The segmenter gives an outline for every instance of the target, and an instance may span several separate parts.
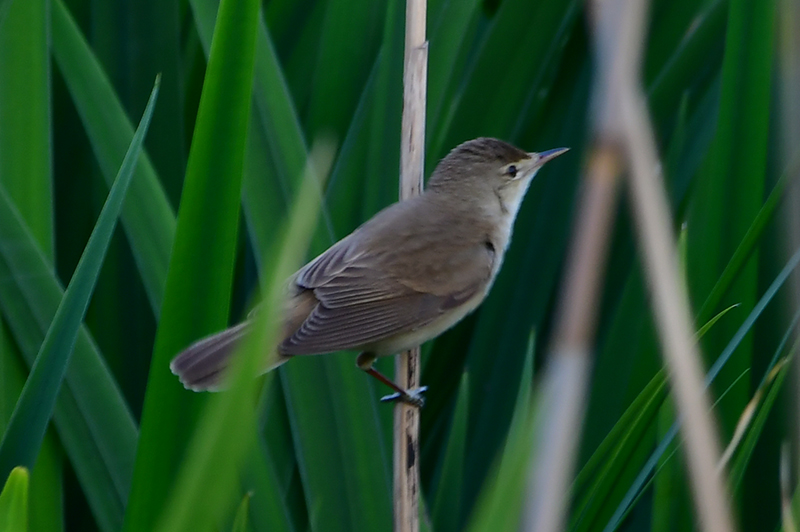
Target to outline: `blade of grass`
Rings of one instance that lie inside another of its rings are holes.
[[[687,504],[679,503],[688,496],[688,483],[685,478],[684,469],[684,460],[678,442],[675,442],[658,461],[657,468],[650,482],[654,484],[653,491],[653,511],[652,520],[653,532],[669,532],[673,530],[678,530],[678,523],[683,523],[685,527],[691,527],[691,521],[687,519],[687,515],[690,511]],[[671,400],[663,402],[658,418],[656,439],[660,440],[669,431],[675,420],[675,408]]]
[[[134,478],[125,519],[125,531],[150,530],[166,502],[200,404],[204,398],[184,389],[168,369],[170,359],[194,340],[227,324],[238,228],[241,187],[254,68],[255,37],[259,10],[258,1],[250,0],[243,4],[230,0],[223,0],[220,5],[188,162],[173,251],[170,262],[161,317],[157,333],[144,405]]]
[[[16,467],[10,473],[4,484],[4,488],[0,494],[0,530],[12,532],[24,532],[28,530],[28,493],[29,475],[27,470],[23,467]]]
[[[131,144],[90,239],[40,349],[0,444],[0,477],[4,477],[15,465],[23,465],[31,469],[34,464],[48,423],[77,338],[79,326],[85,313],[129,185],[133,176],[157,97],[158,87],[157,80],[144,115]],[[0,188],[0,195],[5,202],[9,201],[4,190]]]
[[[707,322],[697,331],[696,336],[698,340],[702,338],[710,329],[718,321],[729,312],[740,305],[737,302],[737,304],[730,305],[730,306],[724,309],[712,318]]]
[[[648,85],[648,97],[657,117],[665,115],[680,98],[684,88],[690,85],[697,76],[698,71],[706,67],[709,57],[708,51],[718,44],[725,32],[729,5],[729,0],[713,0],[694,17],[691,25],[678,45]]]
[[[228,376],[231,383],[229,390],[212,397],[200,419],[187,449],[187,457],[179,472],[174,490],[157,529],[165,532],[205,530],[211,529],[237,491],[233,489],[246,452],[255,442],[256,410],[252,399],[259,384],[253,377],[263,365],[264,353],[270,351],[275,344],[280,326],[285,280],[296,269],[304,258],[319,210],[318,172],[326,172],[332,157],[330,146],[321,146],[319,150],[314,150],[304,182],[293,209],[282,239],[267,257],[272,266],[265,274],[265,303],[261,308],[253,334],[247,339]],[[267,376],[268,381],[274,377],[274,372]]]
[[[640,268],[636,262],[624,215],[619,226],[617,239],[625,244],[612,250],[612,265],[606,281],[607,309],[601,313],[615,318],[599,330],[606,330],[604,346],[595,360],[593,393],[588,416],[584,448],[590,452],[599,440],[617,420],[624,405],[629,404],[660,366],[656,349],[650,339],[653,335],[649,317],[640,312],[647,299],[643,294]],[[694,13],[698,6],[679,6],[680,2],[663,3],[661,11],[653,17],[653,30],[664,22],[661,12],[666,11],[685,19],[686,26],[678,47],[668,51],[667,60],[663,65],[647,65],[661,69],[657,74],[658,79],[670,79],[672,89],[664,92],[663,86],[654,92],[651,84],[651,109],[662,115],[678,116],[669,144],[668,171],[673,207],[680,212],[691,180],[712,136],[719,90],[714,85],[686,88],[687,82],[675,85],[675,80],[697,80],[699,71],[714,68],[715,61],[704,51],[713,48],[724,30],[725,1],[713,3]],[[614,272],[631,271],[624,284],[622,306],[616,302],[618,292],[613,283]],[[703,54],[697,54],[698,48],[704,50]],[[661,28],[668,32],[676,28]],[[674,104],[680,102],[678,110]],[[637,280],[631,285],[633,276]]]
[[[339,357],[327,357],[323,360],[296,360],[280,371],[285,376],[282,387],[291,403],[291,420],[300,419],[294,426],[295,448],[308,505],[318,509],[311,517],[329,528],[333,523],[350,524],[350,530],[382,528],[390,514],[390,490],[386,444],[382,437],[376,404],[364,399],[372,396],[372,386],[365,377],[353,369],[352,360]],[[305,146],[290,96],[266,28],[261,23],[257,40],[256,81],[251,135],[264,139],[264,144],[255,144],[252,137],[248,155],[250,171],[245,175],[243,202],[257,259],[267,251],[274,240],[275,222],[283,207],[279,196],[290,194],[296,187],[298,171],[305,158]],[[202,41],[213,21],[213,0],[193,0],[192,5]],[[367,113],[363,100],[347,135],[367,133],[369,128],[359,126]],[[350,209],[340,205],[337,220],[349,232],[359,220],[342,224],[340,220],[346,215],[351,220],[358,211],[357,206]],[[314,247],[317,252],[331,244],[329,232],[319,231]],[[345,490],[327,481],[331,477],[346,479]],[[361,187],[363,171],[355,170],[346,174],[359,179],[355,187]],[[347,201],[358,200],[348,188],[345,192]],[[278,437],[272,432],[286,429],[276,426],[268,426],[272,437]],[[362,100],[368,99],[369,87],[362,95]],[[346,510],[351,516],[352,522],[342,515]],[[365,138],[358,148],[365,147],[369,139]],[[272,170],[269,174],[255,169]],[[346,153],[347,140],[341,151]]]
[[[381,209],[397,200],[397,188],[391,178],[387,178],[387,169],[395,169],[400,167],[400,152],[397,148],[401,142],[401,129],[403,78],[404,31],[405,5],[401,0],[389,0],[386,4],[383,38],[370,79],[365,85],[362,97],[369,99],[366,146],[367,150],[363,170],[360,176],[363,181],[363,195],[361,203],[361,219],[368,219]]]
[[[296,468],[293,458],[284,462],[276,464],[272,448],[262,441],[254,447],[243,474],[243,488],[252,494],[253,503],[250,507],[250,521],[254,530],[261,532],[293,532],[306,529],[295,525],[293,512],[305,511],[305,507],[297,508],[300,504],[294,505],[295,500],[290,497],[291,477],[287,482],[280,478],[278,466],[288,466]],[[274,380],[270,386],[275,386],[280,381]],[[286,433],[291,437],[290,430],[286,429]]]
[[[53,260],[53,208],[51,138],[52,115],[50,101],[50,56],[48,46],[48,2],[41,0],[9,3],[8,19],[0,24],[0,136],[0,179],[51,264]],[[48,429],[36,467],[31,472],[29,515],[31,528],[41,532],[63,530],[62,460],[54,430]],[[8,342],[7,349],[0,349],[0,364],[14,373],[2,387],[3,425],[10,418],[27,376],[27,369],[19,352],[9,341],[9,335],[3,323],[4,342]]]
[[[31,485],[29,501],[29,516],[31,528],[38,531],[60,531],[64,529],[63,520],[63,453],[54,428],[48,428],[40,453],[36,460],[37,466],[31,471]],[[28,368],[4,325],[0,330],[0,434],[4,433],[7,422],[10,418],[28,374]]]
[[[386,444],[379,417],[382,413],[374,402],[364,399],[374,396],[372,383],[353,368],[350,357],[339,356],[313,360],[296,360],[281,370],[283,389],[290,407],[290,418],[294,425],[295,450],[308,506],[318,508],[312,517],[316,526],[328,527],[337,522],[351,530],[383,528],[390,514],[391,491]],[[374,110],[374,84],[368,83],[351,124],[334,173],[341,177],[343,164],[347,166],[348,186],[363,187],[364,175],[377,170],[363,167],[364,161],[360,157],[367,153],[367,146],[374,157],[387,144],[385,139],[369,138],[370,128],[365,125]],[[357,222],[358,207],[347,208],[329,195],[329,203],[339,205],[334,221],[342,234],[352,229]],[[319,251],[331,244],[330,231],[318,231],[313,251]],[[392,21],[402,21],[389,6],[387,10],[386,31],[397,31]],[[351,188],[342,187],[345,202],[358,201]],[[258,207],[252,197],[244,199],[248,215]],[[345,478],[345,489],[331,484],[327,478]],[[353,142],[353,137],[366,135],[362,141]],[[251,228],[259,225],[253,217],[250,222]],[[352,145],[359,155],[347,150]],[[248,200],[254,209],[247,208]]]
[[[532,389],[533,381],[533,346],[532,341],[526,353],[521,382],[516,399],[512,423],[504,447],[495,459],[495,474],[480,493],[476,505],[469,510],[467,531],[472,532],[488,532],[502,530],[517,530],[520,523],[526,485],[530,469],[529,465],[535,446],[530,443],[536,441],[534,432],[538,422],[538,397],[534,397]]]
[[[312,530],[370,530],[385,529],[391,521],[390,476],[388,472],[389,458],[381,432],[379,405],[374,402],[372,391],[366,377],[353,368],[352,354],[327,356],[322,359],[296,359],[281,371],[295,444],[295,450],[308,506],[315,509],[310,516]],[[342,479],[340,484],[331,487],[330,478]],[[371,504],[363,503],[366,498],[372,500]]]
[[[631,233],[630,219],[623,210],[620,214],[621,219],[617,226],[616,242],[612,251],[606,285],[607,301],[602,309],[600,331],[604,331],[594,363],[592,389],[585,425],[584,454],[590,453],[619,418],[624,410],[638,395],[663,364],[656,346],[651,313],[641,311],[647,304],[641,267],[636,255]],[[704,154],[713,134],[713,120],[709,119],[707,109],[714,100],[707,96],[715,91],[709,88],[693,112],[688,112],[688,97],[683,97],[665,159],[673,208],[678,209],[683,202],[690,179],[696,172],[700,157]],[[619,288],[614,288],[613,282],[619,282]]]
[[[539,98],[531,102],[530,97],[547,90],[566,42],[580,11],[578,1],[540,3],[532,4],[523,0],[502,2],[483,39],[472,63],[467,69],[463,83],[455,81],[446,99],[452,102],[451,111],[440,117],[429,143],[432,161],[463,140],[480,136],[495,136],[512,140],[519,127],[522,116],[534,115],[544,100]],[[530,31],[530,20],[536,20],[537,31]],[[517,35],[519,39],[509,40],[507,35]],[[484,110],[478,113],[468,111],[477,108]]]
[[[296,455],[308,507],[314,509],[309,518],[313,530],[326,530],[335,525],[340,530],[374,530],[387,528],[391,519],[391,488],[390,455],[381,419],[392,413],[372,399],[379,393],[367,377],[354,369],[352,353],[321,357],[300,357],[281,369],[281,378],[293,434]],[[368,120],[372,101],[369,82],[351,124],[333,171],[327,197],[328,203],[338,207],[333,213],[333,222],[341,235],[351,230],[359,217],[359,196],[352,191],[362,189],[370,126]],[[330,237],[323,231],[318,231],[313,241],[312,253],[320,253],[331,243]],[[343,485],[331,485],[329,478],[343,478]]]
[[[134,2],[66,3],[87,39],[93,55],[112,84],[114,97],[118,99],[127,117],[137,121],[144,108],[153,78],[161,72],[159,98],[145,142],[144,150],[158,177],[173,218],[179,201],[189,140],[187,115],[196,113],[196,102],[184,103],[184,91],[193,90],[200,80],[184,78],[180,66],[179,44],[182,38],[180,0],[138,0]],[[136,416],[140,416],[157,319],[149,300],[149,295],[135,261],[136,251],[123,228],[113,238],[85,320],[120,385]],[[64,277],[73,270],[107,190],[102,175],[97,169],[91,141],[85,136],[91,126],[83,125],[68,90],[56,68],[54,90],[57,127],[54,132],[54,156],[58,170],[56,204],[58,235],[58,268]],[[90,88],[100,94],[98,85]]]
[[[779,179],[747,233],[716,285],[699,315],[696,321],[700,322],[707,320],[705,324],[697,333],[698,337],[702,337],[713,324],[738,305],[732,305],[709,319],[707,309],[716,307],[716,303],[708,303],[712,300],[718,302],[733,279],[746,258],[748,253],[758,244],[768,222],[771,218],[784,193],[788,177],[791,173],[787,171]]]
[[[798,348],[797,340],[782,359],[780,358],[786,345],[795,333],[795,329],[800,319],[800,310],[794,316],[783,337],[779,343],[772,360],[766,369],[754,397],[761,395],[763,399],[758,406],[758,411],[748,423],[749,429],[743,441],[730,444],[741,449],[730,467],[730,481],[734,491],[740,488],[744,477],[745,470],[775,400],[780,389],[791,361],[794,357]]]
[[[662,412],[665,416],[660,416],[658,429],[660,436],[664,435],[657,450],[659,457],[656,468],[651,476],[635,498],[631,502],[622,519],[626,519],[634,507],[643,496],[645,491],[655,480],[661,474],[663,469],[670,464],[673,457],[680,452],[680,442],[674,441],[678,428],[678,424],[674,422],[674,406],[670,404]],[[691,528],[694,519],[691,515],[692,508],[690,499],[689,486],[685,484],[685,490],[677,492],[673,496],[680,498],[685,497],[685,505],[679,509],[683,512],[679,515],[672,515],[673,520],[685,523],[684,528]],[[725,395],[749,372],[745,372],[719,396],[711,408],[716,408],[724,400]],[[610,530],[609,525],[605,525],[604,531]],[[654,456],[650,455],[647,465]],[[668,443],[662,450],[661,445]],[[669,438],[669,442],[665,442],[665,438]],[[674,473],[673,471],[666,474]]]
[[[326,131],[339,136],[344,136],[374,62],[380,41],[382,25],[385,16],[386,2],[374,2],[370,0],[326,2],[325,11],[313,73],[311,77],[313,86],[305,122],[307,133],[313,136]],[[331,98],[336,99],[336,105],[331,105]]]
[[[577,475],[573,485],[573,490],[578,496],[569,530],[588,530],[595,526],[603,511],[608,509],[608,500],[611,500],[613,490],[624,484],[620,481],[625,469],[631,464],[633,451],[641,445],[644,434],[651,429],[667,392],[665,375],[662,369],[650,382],[623,414],[586,464]]]
[[[738,348],[743,338],[752,328],[755,322],[769,302],[773,299],[779,288],[785,283],[789,276],[800,263],[800,249],[789,260],[786,265],[761,297],[748,316],[733,336],[728,344],[706,374],[706,387],[716,379],[722,367],[726,364],[734,350]],[[617,529],[633,503],[644,488],[645,484],[669,445],[677,434],[680,423],[678,419],[671,427],[652,454],[631,485],[604,529],[605,532],[610,532]]]
[[[137,434],[136,424],[96,345],[85,329],[80,328],[72,362],[67,370],[66,381],[55,408],[54,419],[62,444],[70,460],[99,527],[104,531],[119,530],[128,490]],[[11,205],[4,203],[0,211],[0,242],[7,244],[0,249],[0,278],[9,281],[0,284],[0,306],[26,362],[32,364],[63,295],[63,289],[54,274],[53,268]]]
[[[429,53],[428,92],[427,128],[433,132],[447,108],[446,91],[458,77],[459,67],[458,61],[474,32],[476,20],[480,14],[480,3],[476,0],[467,0],[458,2],[442,1],[439,10],[436,2],[430,2],[429,11],[429,31],[430,49]]]
[[[130,482],[137,436],[136,423],[119,389],[95,344],[85,328],[81,327],[70,365],[54,413],[54,421],[62,444],[71,462],[100,529],[105,532],[119,531]],[[32,365],[63,296],[63,290],[50,264],[11,204],[0,200],[0,278],[8,281],[0,283],[0,307],[27,364]]]
[[[630,454],[633,450],[629,442],[635,441],[642,445],[642,436],[646,428],[644,425],[650,424],[661,408],[667,393],[665,373],[663,369],[658,371],[640,392],[596,448],[576,477],[572,488],[577,497],[576,509],[571,529],[582,522],[588,512],[583,508],[593,505],[608,505],[609,490],[619,484],[618,474],[631,460]],[[713,318],[701,328],[697,335],[699,337],[731,309],[729,308]],[[622,449],[627,445],[628,450]]]
[[[459,516],[461,512],[460,503],[462,478],[465,462],[465,447],[467,431],[467,421],[468,389],[469,383],[468,374],[464,373],[461,380],[447,446],[442,463],[442,469],[434,497],[432,520],[435,530],[442,532],[455,532],[458,528]]]
[[[14,0],[0,0],[0,25],[3,24],[11,5]]]
[[[116,11],[118,27],[114,27],[122,44],[125,62],[122,66],[125,84],[118,92],[127,95],[126,108],[135,114],[144,104],[144,96],[148,87],[144,86],[158,73],[162,75],[159,104],[154,113],[149,133],[145,142],[146,152],[157,171],[166,195],[173,207],[178,205],[185,169],[187,141],[184,117],[186,110],[184,100],[185,81],[181,79],[180,61],[181,17],[181,6],[178,0],[145,0],[122,5],[125,11]],[[135,46],[125,45],[134,42]]]
[[[364,180],[371,170],[365,167],[370,151],[370,134],[372,134],[370,121],[375,87],[380,66],[377,62],[368,80],[352,118],[347,134],[344,138],[326,190],[326,204],[333,206],[331,235],[320,230],[315,237],[312,247],[312,252],[320,252],[327,248],[335,239],[336,235],[341,236],[347,234],[357,227],[363,220],[364,207],[362,207],[363,191],[366,187]],[[396,126],[400,128],[399,121]],[[386,16],[391,16],[391,11]]]
[[[249,505],[252,494],[247,493],[240,504],[237,510],[232,527],[232,532],[248,532],[249,528],[248,523],[248,519]]]
[[[728,15],[722,71],[722,83],[716,133],[710,149],[707,164],[696,180],[694,196],[688,214],[688,281],[695,304],[699,305],[711,293],[728,263],[761,209],[764,195],[769,128],[775,7],[774,0],[752,3],[747,0],[731,0]],[[729,289],[723,304],[741,303],[743,312],[750,312],[757,300],[758,250],[754,249]],[[748,400],[749,388],[742,386],[730,392],[728,400],[718,413],[723,434],[728,437]],[[719,386],[725,387],[752,364],[753,335],[744,339],[719,379]],[[703,339],[703,352],[718,353],[734,332],[735,324],[724,322]],[[717,308],[709,308],[708,312],[715,313]]]
[[[262,18],[259,19],[256,43],[254,106],[251,112],[250,147],[247,154],[247,170],[243,179],[243,204],[251,240],[257,250],[267,250],[271,244],[277,221],[285,211],[290,197],[297,189],[298,180],[308,155],[302,128],[268,29]],[[214,0],[191,0],[195,22],[204,50],[208,56],[218,3]],[[323,205],[323,216],[328,216]]]
[[[644,310],[647,300],[642,272],[638,262],[634,262],[626,280],[617,293],[618,302],[608,311],[611,317],[603,328],[605,332],[604,337],[599,343],[593,366],[593,374],[582,445],[582,454],[588,465],[603,446],[603,442],[610,436],[632,406],[640,400],[642,394],[651,384],[652,380],[663,366],[653,342],[654,334],[651,314]]]
[[[46,4],[40,0],[16,3],[10,17],[0,29],[0,122],[3,126],[0,130],[0,178],[49,260],[53,259],[53,228],[50,141],[51,115],[49,101],[49,66],[46,31]]]
[[[779,478],[780,480],[781,504],[781,521],[782,525],[781,532],[797,532],[798,528],[794,514],[790,492],[790,477],[791,472],[789,443],[784,441],[781,446]]]
[[[618,223],[607,276],[600,328],[600,348],[594,362],[592,393],[586,420],[583,448],[588,455],[661,366],[649,312],[641,312],[647,304],[640,267],[631,235],[631,222],[623,208]],[[681,213],[691,181],[713,135],[718,103],[719,86],[712,81],[719,76],[712,76],[711,81],[689,89],[682,86],[676,88],[677,93],[669,95],[669,104],[651,99],[650,109],[659,106],[658,112],[670,114],[671,131],[665,160],[667,181],[674,210]],[[714,62],[703,56],[702,65],[695,64],[694,58],[681,53],[682,48],[698,39],[709,39],[709,32],[702,27],[707,21],[708,12],[702,10],[693,14],[697,6],[671,2],[662,4],[659,14],[653,13],[653,27],[662,25],[662,12],[668,11],[691,20],[677,50],[669,51],[672,55],[664,65],[652,65],[661,68],[661,72],[672,69],[697,79],[699,70],[713,68]],[[657,49],[661,43],[651,43]]]
[[[732,493],[741,488],[744,477],[744,471],[749,462],[762,431],[787,374],[788,367],[788,359],[782,359],[769,373],[769,378],[764,387],[757,390],[753,398],[744,411],[734,434],[734,438],[731,442],[731,455],[736,452],[736,458],[732,463],[730,469],[730,480]],[[722,463],[727,466],[727,461]]]
[[[267,22],[276,36],[275,43],[282,60],[288,85],[293,96],[297,109],[307,109],[314,88],[311,82],[311,70],[308,65],[314,65],[318,56],[322,34],[322,30],[328,4],[310,0],[303,2],[293,1],[294,6],[303,12],[304,24],[300,31],[284,28],[278,25],[275,17],[270,15],[271,2],[266,10]]]
[[[106,182],[110,185],[133,136],[133,128],[108,79],[62,0],[53,0],[51,10],[52,51],[79,113]],[[122,222],[131,245],[154,315],[159,317],[175,229],[175,218],[158,177],[147,155],[143,154],[122,213]]]
[[[770,410],[780,389],[780,385],[786,373],[788,357],[792,357],[798,347],[796,343],[785,357],[780,357],[800,317],[800,312],[797,312],[775,351],[772,360],[766,370],[756,395],[761,395],[763,399],[755,399],[751,403],[758,403],[758,410],[755,416],[747,415],[747,409],[740,420],[740,424],[747,425],[748,430],[742,439],[735,436],[728,448],[741,446],[742,452],[737,457],[731,470],[731,485],[736,485],[735,478],[740,485],[746,467]],[[664,446],[655,471],[633,500],[623,515],[623,520],[651,484],[663,481],[665,475],[674,475],[674,457],[680,450],[673,440],[677,428],[671,406],[665,402],[666,410],[659,423],[669,419],[668,425],[663,427],[666,436],[659,447],[659,450],[669,437],[669,446]],[[658,503],[663,507],[658,509],[658,513],[654,512],[653,522],[667,510],[663,506],[674,508],[679,504],[675,501],[676,492],[670,493],[669,486],[657,486],[656,490],[663,489],[664,493],[660,496],[672,498]],[[670,530],[667,520],[660,523],[660,530]],[[725,455],[716,466],[720,468],[725,467]],[[669,516],[669,520],[676,521],[674,510]],[[724,392],[716,402],[715,406],[721,402],[725,395]],[[766,396],[761,392],[768,387]],[[668,482],[676,482],[671,477]],[[734,386],[730,385],[728,391]],[[607,526],[605,530],[611,530]]]
[[[772,220],[777,208],[785,196],[788,187],[800,166],[800,156],[798,156],[781,175],[728,262],[702,306],[698,314],[698,322],[705,321],[718,305],[740,273],[760,241],[768,224]]]

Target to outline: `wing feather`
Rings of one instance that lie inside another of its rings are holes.
[[[313,293],[318,303],[305,320],[279,347],[281,353],[287,355],[314,354],[354,348],[364,348],[388,338],[424,327],[451,309],[461,305],[486,288],[492,275],[494,254],[489,252],[480,237],[471,240],[467,234],[445,239],[446,232],[433,220],[422,221],[421,225],[427,233],[420,238],[419,230],[403,232],[396,216],[416,217],[407,211],[414,208],[413,202],[404,202],[384,211],[367,224],[337,243],[297,272],[292,281],[297,295]],[[437,261],[421,264],[414,259],[425,245],[437,249]],[[393,235],[394,241],[386,243],[386,234]],[[380,240],[374,237],[382,233]]]
[[[321,302],[296,333],[281,344],[281,352],[288,355],[325,352],[356,348],[376,342],[398,333],[412,330],[425,325],[440,315],[442,311],[437,308],[438,297],[425,294],[410,294],[404,297],[342,308],[331,309]]]

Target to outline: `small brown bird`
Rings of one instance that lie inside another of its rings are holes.
[[[390,386],[396,393],[384,399],[398,399],[420,406],[424,389],[404,390],[372,368],[375,358],[395,354],[430,340],[456,324],[484,300],[499,270],[510,241],[515,217],[532,178],[545,163],[567,151],[567,147],[530,154],[502,141],[490,138],[480,138],[460,144],[439,163],[422,195],[389,206],[299,270],[289,280],[281,343],[264,371],[269,371],[292,357],[354,349],[362,351],[357,360],[358,367]],[[250,328],[250,320],[194,343],[172,360],[170,368],[187,388],[197,391],[217,389],[234,348]]]

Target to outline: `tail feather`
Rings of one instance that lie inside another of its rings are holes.
[[[220,391],[225,370],[230,364],[232,356],[241,341],[248,333],[251,327],[251,321],[246,321],[240,324],[200,340],[196,342],[175,357],[170,364],[170,369],[180,380],[186,388],[195,391]],[[269,371],[287,360],[282,357],[276,362],[269,365],[264,371]]]

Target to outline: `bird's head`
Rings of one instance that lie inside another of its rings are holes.
[[[526,152],[506,142],[492,138],[478,138],[461,144],[451,151],[437,166],[428,183],[428,189],[449,193],[461,198],[472,198],[479,199],[488,195],[491,201],[499,200],[503,209],[515,214],[531,181],[538,171],[545,163],[566,152],[569,148],[559,148],[541,152]]]

